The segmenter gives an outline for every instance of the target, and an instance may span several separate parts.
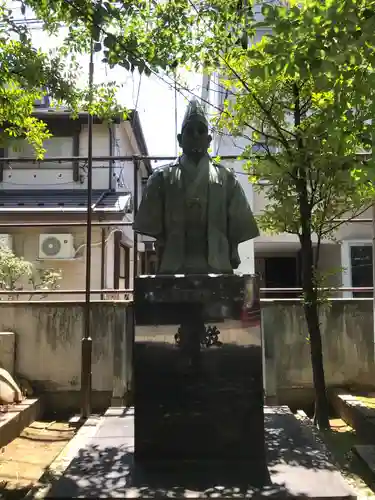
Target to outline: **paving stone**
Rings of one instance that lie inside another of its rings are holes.
[[[317,443],[312,433],[299,422],[287,408],[269,408],[265,407],[265,420],[269,482],[260,489],[248,484],[250,470],[255,464],[241,462],[225,463],[217,461],[183,462],[173,463],[160,461],[144,465],[135,464],[133,452],[128,448],[128,437],[120,438],[117,429],[124,417],[105,417],[100,425],[97,432],[78,453],[62,477],[49,494],[48,498],[74,497],[79,498],[164,498],[168,497],[187,498],[271,498],[356,499],[339,472],[330,461],[328,452],[321,443]],[[109,437],[111,428],[117,434],[114,438]],[[113,418],[118,420],[114,426]]]

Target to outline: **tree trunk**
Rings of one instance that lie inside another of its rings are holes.
[[[301,240],[302,260],[302,277],[304,296],[304,311],[308,329],[313,376],[313,380],[315,393],[315,407],[314,422],[320,429],[329,429],[329,408],[325,380],[321,335],[319,319],[318,300],[318,293],[315,287],[314,272],[313,251],[311,237]]]
[[[316,288],[315,270],[312,241],[312,210],[313,204],[309,194],[307,171],[311,166],[307,160],[303,139],[299,129],[301,122],[300,90],[296,82],[293,87],[294,93],[294,123],[297,133],[297,147],[305,161],[295,169],[296,185],[300,215],[301,229],[300,237],[302,265],[302,283],[304,295],[304,311],[308,329],[315,396],[315,408],[314,423],[321,429],[329,429],[329,405],[326,391],[321,337],[318,306],[318,292]]]

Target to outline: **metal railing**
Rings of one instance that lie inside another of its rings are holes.
[[[365,293],[373,291],[373,287],[343,287],[341,286],[337,287],[331,286],[333,287],[318,287],[318,291],[346,292],[354,292]],[[291,288],[276,288],[260,287],[260,293],[279,293],[277,292],[284,293],[294,293],[303,292],[303,287]]]
[[[133,165],[133,184],[134,208],[133,215],[136,215],[138,208],[138,175],[140,163],[144,160],[155,161],[173,161],[176,156],[150,156],[146,155],[118,156],[92,156],[92,126],[89,126],[88,157],[73,156],[67,157],[51,157],[38,160],[34,158],[0,158],[0,165],[16,163],[28,163],[37,164],[47,162],[61,163],[66,162],[85,162],[87,169],[87,196],[86,221],[48,222],[8,222],[0,223],[0,228],[55,227],[86,227],[86,255],[85,270],[86,286],[85,290],[62,290],[58,289],[50,290],[0,290],[0,296],[24,296],[29,295],[33,296],[66,295],[85,295],[84,310],[84,329],[82,341],[82,369],[81,376],[82,414],[85,418],[89,416],[91,407],[91,365],[92,343],[90,331],[90,303],[94,294],[111,294],[119,296],[121,294],[132,294],[132,290],[125,289],[109,290],[104,289],[92,290],[90,282],[91,268],[91,231],[93,226],[111,227],[116,226],[132,226],[132,221],[99,221],[93,220],[92,191],[93,162],[130,161]],[[260,291],[261,295],[269,293],[298,293],[303,292],[301,288],[286,289],[282,288],[262,288]],[[370,292],[373,288],[361,288],[332,287],[325,289],[334,292],[347,291]],[[135,233],[133,248],[134,255],[138,255],[138,238]],[[238,155],[221,156],[221,160],[240,160]],[[138,275],[137,259],[134,259],[133,272],[133,279]],[[348,222],[368,222],[363,219],[349,219]],[[89,116],[89,125],[92,125],[92,117]],[[269,299],[261,297],[261,302]],[[65,214],[62,208],[61,215]]]
[[[87,293],[85,289],[42,289],[26,289],[14,290],[0,289],[0,301],[4,301],[3,296],[13,297],[24,296],[61,296],[84,295]],[[300,299],[303,292],[301,287],[288,288],[276,287],[262,287],[258,290],[260,291],[261,300],[296,300]],[[120,297],[124,297],[126,302],[133,298],[134,290],[130,288],[118,289],[112,289],[100,288],[98,289],[89,289],[90,296],[100,294],[102,297],[107,295],[109,297],[99,299],[102,301],[110,301],[115,300]],[[373,287],[322,287],[318,289],[319,291],[337,293],[347,292],[366,293],[373,292]],[[280,297],[274,296],[270,298],[263,297],[270,293],[275,294],[280,294]],[[284,297],[289,294],[301,294],[294,297]],[[52,301],[57,300],[52,298]],[[361,297],[355,297],[355,299]],[[13,303],[15,301],[11,299]]]

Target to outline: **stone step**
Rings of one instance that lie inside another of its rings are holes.
[[[356,396],[347,392],[342,389],[334,389],[330,395],[330,399],[335,410],[342,419],[355,430],[357,435],[364,443],[375,445],[375,408],[369,408],[361,401],[356,398]]]
[[[372,476],[375,476],[375,446],[373,445],[354,445],[353,450],[361,461],[365,464]]]
[[[1,414],[0,421],[0,448],[4,447],[19,436],[25,428],[40,417],[42,413],[42,407],[41,400],[37,398],[25,399],[19,404],[10,405],[7,411]]]

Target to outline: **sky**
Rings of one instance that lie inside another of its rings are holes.
[[[186,97],[191,98],[195,95],[200,98],[202,86],[202,76],[185,72],[182,76],[190,92],[182,91],[184,95],[174,90],[164,81],[154,76],[148,78],[144,75],[140,78],[138,74],[133,75],[122,68],[118,67],[111,69],[105,64],[101,62],[101,56],[99,52],[95,57],[94,66],[94,82],[99,83],[115,81],[124,85],[118,97],[121,103],[129,109],[137,109],[139,114],[148,149],[150,155],[159,156],[174,156],[177,151],[176,135],[180,127],[186,107],[188,101]],[[50,37],[36,24],[30,24],[30,28],[34,45],[46,51],[58,46],[63,36],[63,30],[61,30],[61,37]],[[32,11],[27,10],[24,17],[14,2],[10,2],[15,19],[36,19]],[[88,83],[88,75],[89,57],[80,57],[82,69],[80,83]],[[175,109],[177,109],[177,132],[176,127]]]

